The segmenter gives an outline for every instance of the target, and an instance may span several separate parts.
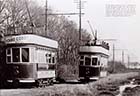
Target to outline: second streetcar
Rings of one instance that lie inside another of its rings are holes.
[[[92,78],[94,79],[98,79],[99,77],[103,77],[107,76],[108,72],[107,71],[108,64],[109,52],[109,44],[103,41],[97,40],[92,40],[94,41],[90,41],[85,44],[86,45],[80,46],[79,54],[80,54],[79,74],[80,81],[81,80],[88,80]]]

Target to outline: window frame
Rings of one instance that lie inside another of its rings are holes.
[[[30,62],[30,48],[22,47],[19,49],[21,50],[21,54],[19,55],[21,55],[21,59],[20,59],[22,63],[25,63]],[[28,61],[27,62],[23,62],[22,54],[22,52],[23,54],[22,49],[28,49]]]
[[[98,64],[98,58],[96,57],[92,57],[92,60],[91,63],[92,61],[91,65],[93,66],[97,66]],[[93,59],[96,59],[96,65],[93,65]]]
[[[30,50],[31,52],[30,47],[10,47],[12,48],[7,48],[6,50],[6,62],[7,64],[14,63],[30,63],[31,61],[31,57],[30,59],[31,55],[30,57]],[[29,50],[29,56],[28,59],[29,57],[29,62],[23,62],[22,59],[22,48],[28,48]],[[19,55],[20,61],[18,62],[13,62],[13,53],[12,49],[15,48],[19,48],[20,54]],[[11,55],[11,62],[8,61],[8,55],[10,57]],[[7,54],[9,52],[7,50],[11,49],[9,50],[11,50],[11,54]]]
[[[85,56],[83,55],[80,56],[80,65],[83,66],[85,65]],[[81,63],[82,61],[83,63],[82,65]],[[82,56],[84,57],[82,58],[81,59]]]
[[[84,65],[87,66],[91,66],[92,60],[91,61],[91,56],[85,56],[84,61]],[[88,65],[86,65],[86,59],[85,61],[86,58],[90,58],[90,64]]]
[[[56,52],[48,52],[50,53],[46,53],[46,62],[49,64],[56,64]],[[54,57],[54,61],[53,63],[53,59]],[[49,62],[49,60],[50,60],[50,61]]]
[[[52,52],[51,55],[51,64],[55,64],[56,64],[56,52]],[[53,57],[54,59],[54,63],[53,62]]]
[[[11,48],[7,48],[6,51],[6,61],[7,63],[11,63],[12,61],[12,49]],[[8,57],[10,57],[10,62],[8,61]],[[10,50],[10,54],[8,54],[8,50]]]
[[[12,49],[12,62],[14,63],[20,63],[21,61],[21,55],[20,57],[21,53],[21,49],[18,47],[13,47],[15,48],[10,48]],[[18,53],[19,57],[19,61],[17,61],[15,62],[13,56],[14,58],[13,54],[14,56],[13,51],[13,49],[16,48],[14,49],[19,49],[19,55]]]

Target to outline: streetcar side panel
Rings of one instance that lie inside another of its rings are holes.
[[[101,56],[101,61],[100,59],[101,67],[100,77],[106,77],[108,74],[107,67],[108,69],[108,57],[104,56]]]
[[[55,68],[56,64],[55,66],[56,62],[56,53],[55,49],[45,48],[41,47],[37,47],[36,49],[37,63],[36,62],[37,66],[37,79],[51,78],[55,78]]]

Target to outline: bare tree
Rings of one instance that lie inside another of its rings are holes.
[[[33,1],[25,0],[27,1],[23,0],[5,0],[4,4],[5,2],[4,12],[2,13],[3,19],[2,19],[3,21],[1,25],[5,30],[6,33],[4,34],[18,34],[27,33],[31,33],[32,27],[34,27],[33,24],[37,18],[34,18],[40,15],[39,13],[37,16],[37,13],[42,12],[43,8],[40,12],[39,9],[40,7],[32,3],[34,3]],[[35,11],[32,10],[37,10]],[[32,21],[31,19],[32,17]]]
[[[17,34],[30,33],[42,35],[46,37],[44,28],[45,22],[44,23],[45,18],[45,14],[44,16],[45,10],[45,8],[38,6],[35,2],[27,0],[26,1],[25,3],[25,0],[5,0],[4,5],[0,5],[0,19],[2,15],[2,22],[3,23],[0,23],[6,31],[5,35],[6,34]],[[78,72],[79,56],[78,54],[80,43],[78,36],[79,34],[78,30],[77,25],[75,22],[68,20],[65,16],[49,15],[47,17],[48,25],[48,36],[58,41],[59,42],[58,59],[58,66],[60,69],[64,69],[63,76],[73,74],[77,74]],[[82,38],[86,39],[90,37],[89,36],[86,32],[86,30],[82,30]],[[53,13],[53,10],[49,9],[48,12],[49,13]],[[60,75],[62,70],[58,70],[59,75]],[[2,9],[3,10],[5,11],[2,12]]]

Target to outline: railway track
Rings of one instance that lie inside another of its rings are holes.
[[[138,78],[136,79],[136,75],[138,74],[132,73],[125,73],[123,74],[118,74],[112,75],[108,77],[100,79],[97,81],[91,81],[87,83],[82,83],[78,81],[74,80],[75,81],[68,81],[64,83],[56,83],[52,86],[42,87],[43,88],[28,87],[24,87],[14,88],[4,89],[4,88],[0,90],[0,96],[33,96],[56,96],[55,94],[57,94],[57,96],[75,96],[124,96],[122,95],[116,95],[119,94],[120,86],[121,86],[132,83],[134,84],[138,84],[139,80]],[[42,94],[52,94],[50,95],[40,95]],[[122,79],[122,77],[124,77],[123,80]],[[115,81],[116,79],[117,81],[117,82]],[[81,95],[76,95],[79,94]],[[133,77],[134,75],[135,77]],[[119,78],[120,76],[121,78]],[[118,83],[119,82],[121,83]],[[127,90],[127,87],[126,88]]]

